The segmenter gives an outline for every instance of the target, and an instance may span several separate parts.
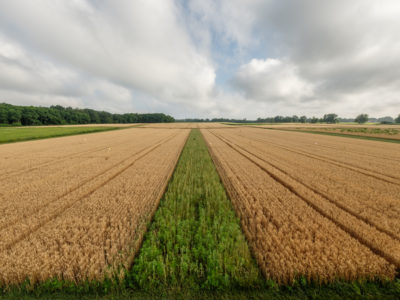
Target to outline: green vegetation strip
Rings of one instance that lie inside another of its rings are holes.
[[[250,252],[247,243],[241,230],[239,221],[222,185],[205,143],[199,130],[195,129],[191,132],[180,158],[172,179],[156,213],[134,265],[129,275],[132,287],[137,287],[147,290],[159,287],[166,287],[170,289],[228,289],[238,287],[257,287],[264,281]]]
[[[90,133],[113,130],[124,128],[128,127],[120,127],[100,126],[95,127],[31,127],[27,128],[15,127],[0,127],[0,144],[16,142],[39,139],[43,139],[55,137],[74,135]]]
[[[261,127],[253,126],[251,127],[257,128],[271,130],[287,131],[296,132],[309,133],[313,134],[326,135],[343,137],[350,138],[360,139],[377,141],[384,142],[396,143],[400,143],[400,139],[397,139],[374,137],[358,135],[341,133],[330,132],[320,131],[303,130],[293,129],[274,128],[268,127]]]
[[[390,128],[369,128],[365,127],[359,128],[342,128],[338,127],[340,128],[326,128],[326,130],[330,131],[334,131],[336,130],[342,132],[348,132],[352,133],[356,132],[357,133],[376,134],[391,135],[395,135],[399,134],[400,131],[398,129]]]

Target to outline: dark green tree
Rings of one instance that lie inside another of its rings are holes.
[[[368,114],[361,114],[357,116],[355,120],[357,123],[362,124],[366,123],[367,122],[369,117]]]
[[[69,107],[65,108],[59,105],[48,107],[20,106],[16,106],[5,103],[0,103],[0,124],[42,125],[75,124],[89,124],[112,123],[119,123],[158,122],[175,122],[174,118],[168,115],[161,113],[139,114],[135,113],[117,114],[113,114],[102,111],[97,111],[90,109],[80,109]]]
[[[21,123],[21,111],[19,109],[15,108],[12,108],[8,110],[8,123],[11,124],[16,124]]]
[[[90,119],[90,122],[88,123],[94,124],[98,124],[100,123],[100,119],[99,112],[96,111],[91,109],[84,109],[84,112],[88,114]]]
[[[394,119],[390,116],[386,116],[384,117],[378,118],[378,122],[382,123],[383,124],[390,124],[394,122]]]
[[[2,105],[0,105],[0,124],[8,124],[8,113],[6,108]]]
[[[332,124],[337,123],[339,122],[338,117],[338,115],[333,113],[329,113],[331,114],[325,114],[323,117],[323,122]]]
[[[22,125],[39,125],[43,124],[39,121],[39,115],[37,112],[37,108],[33,107],[26,107],[22,109],[21,122]]]
[[[100,120],[102,124],[106,124],[114,122],[113,121],[112,115],[110,113],[102,111],[102,112],[99,113]]]

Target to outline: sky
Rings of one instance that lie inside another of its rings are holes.
[[[163,112],[178,118],[212,118],[216,117],[253,119],[279,115],[303,115],[319,117],[327,113],[336,113],[342,117],[354,117],[364,112],[372,116],[397,116],[400,112],[400,0],[274,0],[161,0],[1,0],[0,5],[0,101],[13,104],[42,106],[59,105],[104,110],[115,113],[136,112]]]

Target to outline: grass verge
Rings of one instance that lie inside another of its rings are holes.
[[[0,129],[0,144],[7,143],[17,142],[31,140],[42,139],[65,136],[92,133],[119,129],[127,127],[111,127],[105,126],[103,127],[32,127],[28,128],[2,127]]]
[[[128,287],[129,283],[127,280],[126,285],[119,285],[112,281],[75,284],[54,280],[44,283],[38,285],[33,289],[28,290],[23,287],[15,287],[10,290],[4,291],[0,290],[0,299],[112,299],[203,299],[207,300],[218,299],[325,299],[400,299],[400,278],[393,281],[373,281],[353,282],[339,281],[329,284],[320,285],[300,280],[296,282],[291,286],[280,286],[269,283],[260,288],[248,289],[250,288],[239,288],[219,290],[214,290],[204,289],[198,290],[185,288],[178,290],[161,287],[146,290]]]

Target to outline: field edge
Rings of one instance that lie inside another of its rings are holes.
[[[8,140],[2,141],[0,139],[0,146],[6,144],[11,144],[20,142],[40,140],[62,137],[89,134],[125,129],[136,127],[134,126],[130,127],[126,127],[110,126],[111,127],[50,127],[52,128],[71,128],[76,129],[78,128],[83,130],[81,131],[73,132],[66,132],[52,133],[48,135],[42,136],[36,136],[32,135],[24,137],[18,138],[12,138]],[[49,127],[38,127],[38,129],[46,129],[51,128]],[[19,128],[10,127],[17,131]],[[29,129],[27,128],[20,128],[23,129]],[[3,128],[0,128],[0,132],[1,130]],[[10,128],[6,127],[8,129]]]

